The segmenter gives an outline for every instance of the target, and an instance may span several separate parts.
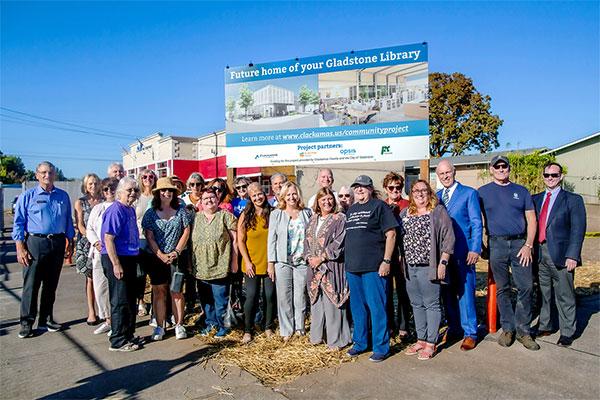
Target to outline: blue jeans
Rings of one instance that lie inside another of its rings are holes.
[[[530,335],[530,324],[532,317],[531,309],[532,299],[532,266],[522,266],[517,255],[525,243],[525,239],[517,239],[509,240],[501,238],[490,237],[489,243],[490,251],[490,264],[497,287],[497,304],[500,315],[501,324],[503,331],[516,331],[520,335]],[[518,292],[515,310],[513,311],[510,294],[511,290],[511,274]]]
[[[413,310],[414,321],[418,339],[433,344],[437,344],[441,319],[440,292],[440,284],[430,281],[429,276],[429,265],[422,266],[408,265],[408,274],[406,286],[407,290]]]
[[[213,326],[219,328],[225,328],[224,323],[224,316],[227,310],[229,297],[229,281],[226,277],[222,279],[210,280],[199,280],[199,295],[201,304],[205,314],[205,322],[208,327]]]
[[[378,272],[374,272],[356,273],[346,272],[350,293],[350,306],[354,324],[353,339],[353,348],[359,351],[365,351],[368,347],[368,335],[369,323],[368,318],[370,314],[372,344],[374,353],[388,355],[390,346],[389,339],[389,332],[387,324],[387,290],[389,283],[388,278],[380,277]]]

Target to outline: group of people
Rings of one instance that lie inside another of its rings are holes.
[[[334,351],[348,347],[347,356],[354,357],[371,349],[370,361],[379,362],[389,356],[391,334],[409,340],[412,322],[417,340],[404,351],[425,361],[436,355],[443,315],[447,321],[446,341],[458,337],[465,352],[477,346],[477,319],[475,305],[475,265],[481,256],[484,226],[487,232],[490,267],[497,284],[497,297],[503,331],[497,343],[509,347],[515,339],[531,350],[540,349],[531,331],[534,271],[533,264],[538,265],[542,304],[537,336],[554,333],[551,305],[554,299],[558,308],[561,346],[571,345],[575,332],[574,268],[581,263],[581,250],[585,229],[585,209],[581,197],[561,189],[562,167],[556,163],[547,164],[542,173],[547,190],[532,197],[525,187],[509,182],[510,163],[505,156],[495,156],[489,165],[493,181],[477,190],[457,183],[455,167],[447,160],[440,160],[435,171],[443,188],[436,193],[425,179],[411,182],[407,199],[403,199],[404,177],[392,171],[383,178],[384,200],[369,176],[359,175],[350,186],[333,190],[333,172],[325,167],[317,173],[318,192],[305,203],[299,186],[279,172],[271,176],[270,197],[261,184],[242,176],[233,180],[233,191],[224,179],[206,182],[200,173],[192,173],[184,184],[177,176],[158,178],[152,170],[141,171],[138,180],[125,176],[121,165],[110,165],[107,179],[89,173],[83,178],[82,196],[75,204],[75,225],[67,193],[53,186],[56,168],[49,162],[40,163],[35,173],[40,185],[22,194],[17,203],[13,233],[17,246],[17,259],[25,267],[19,338],[30,337],[37,314],[37,293],[42,287],[38,328],[54,331],[62,329],[53,319],[53,305],[63,257],[71,251],[77,230],[76,267],[86,278],[88,325],[99,325],[93,333],[109,333],[111,351],[135,351],[142,343],[135,335],[136,315],[145,313],[144,293],[148,274],[151,288],[152,340],[163,340],[167,326],[172,322],[177,340],[187,337],[184,319],[187,310],[199,300],[203,313],[200,334],[223,338],[230,333],[231,326],[226,320],[232,287],[243,281],[243,343],[252,342],[257,325],[269,337],[276,334],[275,319],[283,340],[307,334],[307,318],[310,314],[309,337],[312,344],[324,343]],[[510,273],[518,291],[515,311],[510,300]]]

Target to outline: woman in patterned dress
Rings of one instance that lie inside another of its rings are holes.
[[[91,211],[93,207],[102,202],[100,179],[96,174],[91,173],[83,176],[81,190],[84,195],[76,201],[74,205],[77,233],[77,237],[75,257],[75,263],[77,271],[86,277],[86,292],[88,313],[87,320],[88,325],[93,326],[100,323],[95,310],[95,299],[92,276],[92,266],[88,258],[90,251],[90,243],[86,236],[86,228]]]
[[[186,266],[178,265],[177,260],[186,246],[190,233],[190,217],[183,207],[179,206],[179,189],[170,178],[159,178],[154,190],[150,209],[145,212],[142,222],[149,248],[152,253],[148,267],[153,293],[153,311],[155,315],[157,324],[152,335],[152,340],[162,340],[165,333],[165,324],[169,286],[176,272],[184,273]],[[187,335],[183,323],[185,304],[181,288],[172,288],[171,293],[173,314],[175,319],[175,333],[176,339],[185,339]]]
[[[339,349],[348,345],[351,341],[351,335],[347,312],[347,306],[349,295],[349,290],[345,275],[343,252],[346,219],[344,213],[336,212],[337,206],[333,191],[328,188],[322,188],[317,192],[314,208],[314,212],[306,229],[306,235],[304,247],[304,257],[309,265],[307,278],[308,282],[308,291],[311,307],[311,316],[310,337],[311,343],[316,344],[322,343],[324,338],[330,349]]]
[[[417,180],[412,184],[409,199],[409,207],[400,212],[400,250],[406,278],[406,287],[413,311],[415,326],[418,341],[409,347],[405,353],[409,355],[418,355],[419,360],[428,360],[435,354],[441,319],[440,292],[447,275],[446,270],[450,256],[453,252],[455,238],[451,220],[445,208],[439,204],[436,196],[427,181]]]

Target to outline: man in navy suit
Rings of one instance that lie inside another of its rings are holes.
[[[483,229],[478,192],[472,188],[464,186],[455,180],[456,171],[452,163],[446,160],[441,160],[436,169],[436,173],[444,188],[437,193],[440,202],[445,205],[449,215],[452,220],[456,241],[453,255],[450,261],[450,286],[448,287],[446,299],[449,328],[447,337],[456,336],[462,331],[463,339],[460,350],[467,351],[473,349],[477,343],[477,323],[475,301],[475,289],[476,275],[475,266],[481,253],[482,233]]]
[[[552,291],[558,312],[560,333],[558,344],[567,347],[572,344],[576,326],[576,305],[574,287],[574,269],[581,264],[581,251],[586,228],[586,213],[582,196],[562,190],[560,185],[563,178],[563,170],[560,164],[553,162],[546,165],[543,172],[543,177],[546,187],[545,191],[532,196],[538,216],[538,235],[537,242],[539,269],[539,281],[542,298],[542,306],[540,312],[538,336],[545,336],[553,333],[551,314]]]

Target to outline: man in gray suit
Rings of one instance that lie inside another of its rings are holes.
[[[576,305],[574,287],[574,269],[581,264],[581,251],[586,228],[586,213],[582,196],[560,189],[563,178],[563,170],[560,164],[553,162],[546,165],[543,172],[543,176],[546,187],[545,191],[532,196],[538,216],[538,229],[537,248],[539,267],[539,280],[542,297],[542,306],[540,312],[538,336],[547,336],[553,332],[551,313],[552,293],[554,291],[554,298],[558,312],[560,332],[559,345],[567,347],[572,344],[576,328]]]

